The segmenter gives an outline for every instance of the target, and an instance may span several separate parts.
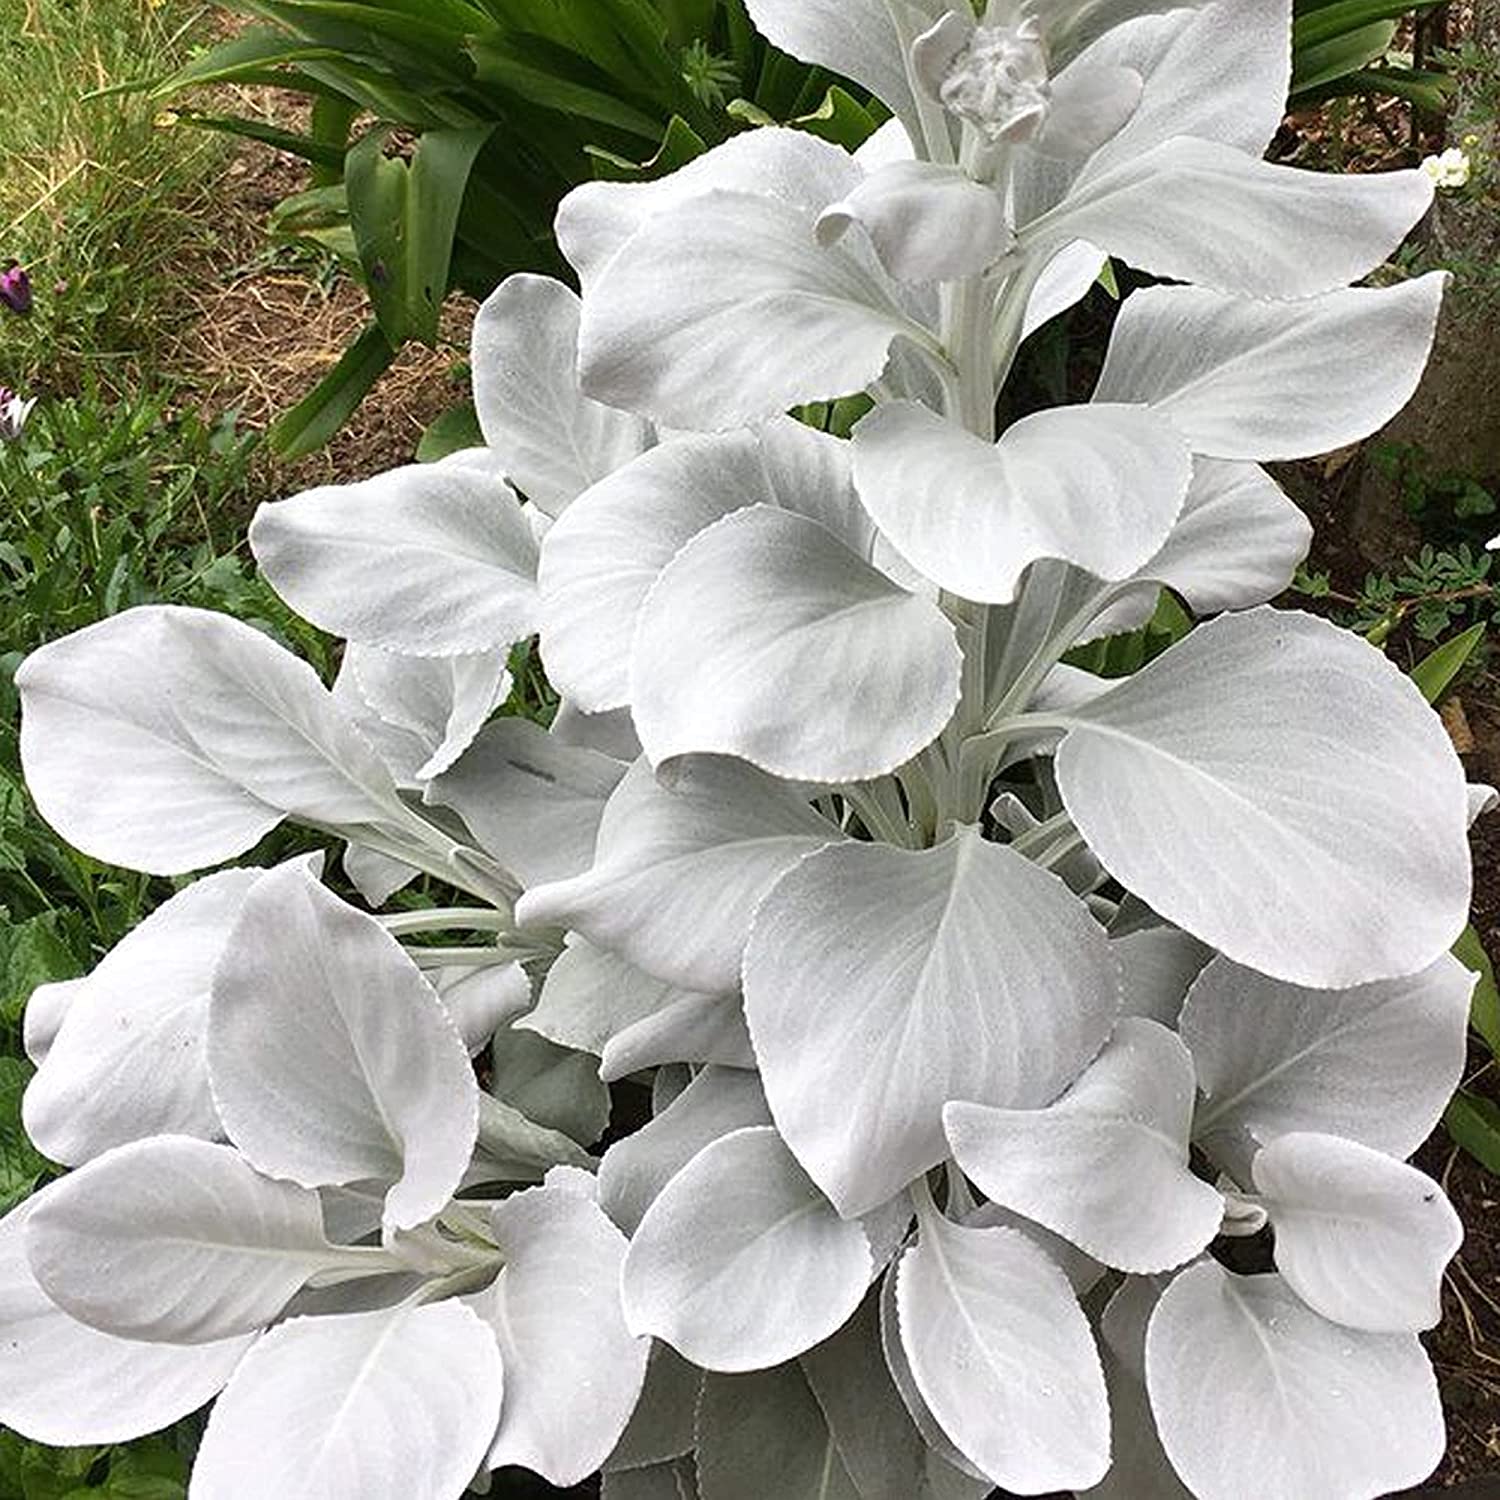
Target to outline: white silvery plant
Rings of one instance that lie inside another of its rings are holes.
[[[1290,0],[995,0],[982,17],[938,0],[748,0],[770,41],[875,90],[896,118],[856,156],[794,130],[754,129],[656,183],[586,185],[563,203],[557,231],[583,289],[517,276],[481,310],[472,361],[485,447],[263,507],[251,535],[262,570],[295,610],[348,642],[335,688],[253,629],[207,612],[138,608],[37,651],[20,669],[25,770],[45,816],[88,854],[161,876],[236,859],[285,818],[344,839],[344,870],[374,908],[423,871],[472,904],[370,916],[331,893],[314,858],[191,882],[82,979],[39,989],[27,1012],[29,1133],[69,1173],[0,1223],[0,1421],[44,1442],[106,1442],[158,1428],[216,1397],[191,1481],[192,1500],[452,1500],[509,1464],[569,1486],[602,1466],[604,1500],[976,1500],[992,1491],[1233,1500],[1362,1500],[1420,1481],[1442,1455],[1443,1417],[1421,1342],[1461,1229],[1439,1186],[1407,1163],[1459,1082],[1472,977],[1449,953],[1470,901],[1466,824],[1484,803],[1416,689],[1372,646],[1310,615],[1269,609],[1307,549],[1309,526],[1259,464],[1329,451],[1378,429],[1410,396],[1429,351],[1443,280],[1349,289],[1395,248],[1433,194],[1422,172],[1338,179],[1262,163],[1289,81]],[[1093,399],[996,427],[997,401],[1023,336],[1085,295],[1109,254],[1168,282],[1126,298]],[[1107,682],[1063,662],[1072,647],[1149,619],[1165,586],[1203,622],[1135,676]],[[506,715],[509,651],[534,635],[563,705],[549,730]],[[875,404],[846,442],[786,417],[789,407],[867,390]],[[647,1123],[608,1118],[629,1083],[651,1089]]]

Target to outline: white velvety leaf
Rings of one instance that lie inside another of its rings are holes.
[[[671,1004],[621,1030],[607,1042],[600,1060],[599,1074],[607,1083],[665,1062],[710,1063],[739,1068],[755,1068],[756,1062],[738,996],[707,996],[681,991]]]
[[[871,1279],[870,1245],[859,1222],[841,1219],[769,1126],[738,1130],[709,1144],[675,1175],[655,1200],[632,1235],[622,1283],[625,1318],[633,1330],[658,1336],[705,1369],[732,1372],[767,1368],[795,1357],[837,1331],[858,1306]]]
[[[871,779],[902,765],[939,734],[957,706],[962,658],[951,624],[935,603],[902,589],[813,521],[763,504],[737,512],[699,534],[664,569],[640,610],[632,659],[631,698],[637,731],[653,764],[686,754],[729,754],[787,779],[830,783]]]
[[[147,606],[123,612],[35,651],[15,674],[22,702],[21,755],[29,789],[43,815],[64,838],[95,858],[160,875],[179,874],[228,860],[248,850],[286,816],[331,825],[356,825],[401,817],[391,777],[307,665],[247,625],[220,614],[171,606]]]
[[[597,752],[627,763],[639,757],[640,747],[628,708],[599,713],[586,713],[571,700],[564,698],[559,705],[551,726],[551,733],[560,743]]]
[[[899,1258],[884,1274],[879,1285],[880,1329],[882,1349],[891,1378],[907,1411],[935,1458],[964,1477],[983,1485],[982,1495],[988,1497],[992,1484],[957,1447],[938,1422],[918,1387],[903,1344],[897,1302],[900,1262]]]
[[[35,1067],[40,1069],[55,1042],[69,1010],[74,1001],[82,997],[87,983],[86,976],[74,979],[47,982],[34,987],[26,1001],[23,1019],[23,1043],[26,1056]],[[53,1152],[52,1160],[63,1160]]]
[[[417,868],[384,853],[354,842],[346,843],[339,861],[345,875],[365,902],[372,908],[381,908],[397,892],[412,882],[421,873]]]
[[[1324,174],[1269,164],[1232,147],[1197,139],[1177,138],[1078,186],[1058,209],[1026,226],[1020,242],[1030,253],[1051,253],[1073,239],[1085,239],[1149,273],[1253,296],[1304,297],[1329,291],[1364,276],[1394,250],[1432,202],[1433,181],[1419,170],[1356,176]]]
[[[46,1057],[25,1090],[22,1116],[29,1137],[51,1160],[75,1167],[112,1147],[155,1134],[194,1135],[210,1141],[223,1133],[210,1091],[204,1048],[210,983],[247,893],[264,872],[230,869],[197,881],[166,902],[116,945],[77,987]]]
[[[1090,1329],[1064,1273],[1026,1237],[1009,1229],[966,1229],[930,1213],[923,1215],[917,1246],[904,1254],[897,1271],[897,1301],[901,1340],[917,1387],[939,1424],[967,1458],[995,1483],[1031,1495],[1092,1485],[1102,1477],[1109,1464],[1109,1415],[1102,1370]]]
[[[866,231],[887,271],[900,280],[915,282],[950,280],[979,274],[1005,254],[1013,239],[1002,196],[991,186],[976,181],[960,168],[916,160],[897,162],[873,171],[846,197],[824,209],[815,227],[820,244],[834,245],[857,224]]]
[[[630,1335],[621,1316],[619,1287],[626,1240],[595,1204],[575,1192],[545,1187],[514,1195],[493,1209],[492,1233],[507,1263],[492,1286],[469,1301],[492,1328],[506,1374],[505,1398],[487,1462],[491,1468],[512,1464],[530,1468],[560,1488],[575,1484],[598,1469],[620,1438],[642,1388],[650,1341]]]
[[[1312,540],[1312,527],[1305,514],[1258,465],[1201,458],[1194,461],[1192,481],[1179,518],[1163,548],[1139,569],[1139,575],[1171,586],[1198,616],[1253,606],[1274,599],[1288,587]]]
[[[1101,929],[1059,879],[968,827],[935,849],[916,852],[851,841],[810,856],[779,880],[758,909],[744,962],[746,1014],[773,1117],[799,1162],[846,1216],[869,1212],[947,1155],[940,1110],[952,1098],[1015,1108],[1036,1108],[1054,1098],[1099,1050],[1113,1025],[1119,998],[1118,972]]]
[[[494,1339],[475,1313],[454,1300],[349,1315],[296,1318],[265,1334],[239,1367],[211,1414],[193,1469],[193,1500],[241,1500],[250,1494],[302,1500],[454,1500],[478,1471],[499,1415],[503,1374]]]
[[[1051,84],[1051,109],[1029,145],[1043,156],[1077,161],[1089,156],[1118,133],[1139,106],[1143,92],[1143,77],[1132,68],[1104,65],[1084,65],[1061,73]]]
[[[1211,620],[1120,686],[1060,718],[1073,726],[1058,749],[1054,767],[1063,801],[1090,849],[1118,880],[1167,919],[1239,962],[1289,981],[1327,987],[1410,973],[1444,953],[1464,927],[1470,892],[1463,771],[1448,736],[1413,684],[1379,650],[1312,615],[1263,608]]]
[[[652,1202],[668,1183],[711,1142],[747,1127],[769,1125],[770,1120],[760,1082],[753,1073],[708,1066],[669,1105],[644,1127],[612,1145],[603,1156],[598,1173],[600,1205],[626,1234],[634,1234]]]
[[[1059,1100],[1042,1110],[999,1110],[961,1102],[949,1103],[943,1113],[947,1136],[960,1166],[988,1198],[1020,1213],[1069,1240],[1104,1264],[1143,1275],[1181,1265],[1205,1249],[1217,1233],[1224,1213],[1221,1195],[1188,1169],[1189,1139],[1194,1100],[1192,1057],[1176,1035],[1152,1020],[1123,1018],[1103,1052]]]
[[[710,999],[649,976],[620,958],[572,934],[545,977],[537,1007],[516,1023],[519,1029],[533,1031],[558,1044],[602,1056],[611,1039],[642,1021],[685,1001]]]
[[[785,200],[743,192],[716,191],[650,218],[607,264],[585,301],[580,337],[580,363],[584,389],[597,399],[626,406],[668,425],[701,430],[721,430],[775,415],[795,404],[858,392],[881,376],[893,339],[903,335],[930,346],[933,337],[908,314],[871,250],[850,238],[827,249],[816,244],[810,211]],[[827,201],[839,199],[860,180],[860,168],[836,148],[847,164],[848,179]],[[660,274],[670,263],[672,278]]]
[[[587,869],[592,859],[599,822],[606,802],[626,767],[605,755],[561,743],[539,726],[521,718],[502,718],[485,727],[460,761],[430,785],[425,800],[451,808],[460,815],[482,849],[527,887],[569,877]]]
[[[260,567],[278,593],[302,615],[325,630],[358,642],[414,656],[447,656],[501,649],[533,633],[537,627],[536,540],[514,494],[502,481],[463,466],[418,464],[395,469],[361,482],[312,489],[287,500],[261,506],[250,529],[251,544]]]
[[[1426,1354],[1414,1334],[1365,1333],[1336,1326],[1305,1307],[1279,1275],[1236,1277],[1210,1259],[1185,1271],[1165,1290],[1149,1324],[1145,1348],[1147,1383],[1160,1437],[1173,1465],[1197,1500],[1367,1500],[1420,1482],[1437,1465],[1444,1449],[1444,1426],[1437,1388]]]
[[[849,445],[782,417],[753,432],[681,437],[649,453],[591,489],[550,531],[543,546],[539,577],[543,603],[542,648],[551,679],[583,709],[611,711],[629,702],[631,653],[640,609],[662,569],[702,530],[734,511],[757,504],[779,506],[821,521],[864,557],[873,549],[873,528],[859,503],[850,478]]]
[[[1468,811],[1469,825],[1471,829],[1478,819],[1494,811],[1500,804],[1500,793],[1495,788],[1483,783],[1470,783],[1468,787]],[[30,1044],[28,1040],[28,1052],[30,1052]]]
[[[525,1013],[531,1005],[531,979],[519,962],[480,967],[458,966],[429,971],[427,977],[464,1040],[468,1052],[473,1056],[487,1046],[501,1026]]]
[[[1101,173],[1163,141],[1185,135],[1235,146],[1259,158],[1281,124],[1290,81],[1290,54],[1286,43],[1291,17],[1290,0],[1191,0],[1185,7],[1139,0],[1102,0],[1098,5],[1067,5],[1068,10],[1085,12],[1079,32],[1095,39],[1058,77],[1059,84],[1070,73],[1107,67],[1128,67],[1143,77],[1142,96],[1126,125],[1086,164],[1089,174]],[[1054,11],[1052,0],[1031,8],[1039,13]]]
[[[979,1228],[1003,1227],[1019,1232],[1036,1244],[1064,1272],[1078,1297],[1082,1299],[1108,1275],[1108,1269],[1065,1239],[1032,1220],[997,1203],[987,1201],[960,1220],[968,1227]]]
[[[767,195],[798,206],[807,213],[809,228],[820,210],[852,189],[863,176],[863,168],[845,152],[801,130],[767,127],[741,132],[673,172],[649,181],[616,182],[592,181],[578,186],[561,201],[554,225],[558,244],[578,273],[587,306],[602,273],[631,237],[652,219],[716,190]]]
[[[477,1090],[464,1041],[431,987],[382,925],[345,904],[296,868],[271,872],[251,890],[213,982],[207,1057],[215,1099],[230,1139],[260,1171],[311,1187],[378,1178],[390,1184],[384,1218],[389,1229],[414,1228],[440,1211],[453,1195],[468,1165],[476,1130]]]
[[[256,1331],[272,1322],[302,1285],[320,1271],[356,1268],[367,1255],[330,1246],[325,1236],[320,1202],[315,1192],[261,1176],[230,1148],[182,1136],[162,1135],[115,1148],[58,1182],[30,1218],[25,1238],[33,1275],[50,1297],[74,1318],[124,1338],[199,1344]]]
[[[1438,1183],[1417,1169],[1363,1145],[1334,1136],[1295,1132],[1275,1138],[1253,1161],[1254,1183],[1273,1222],[1275,1263],[1290,1287],[1315,1311],[1344,1326],[1378,1332],[1407,1332],[1435,1327],[1441,1319],[1441,1285],[1444,1269],[1462,1244],[1464,1228]]]
[[[1409,1156],[1434,1129],[1460,1079],[1464,1063],[1469,1002],[1476,977],[1456,959],[1446,954],[1431,967],[1413,976],[1339,991],[1312,991],[1284,984],[1217,958],[1192,987],[1182,1014],[1181,1034],[1192,1052],[1202,1099],[1195,1123],[1195,1135],[1211,1153],[1238,1165],[1237,1136],[1267,1142],[1282,1134],[1301,1131],[1338,1135],[1399,1158]]]
[[[947,5],[936,0],[898,0],[894,6],[879,0],[748,0],[747,8],[757,29],[772,43],[793,56],[855,80],[876,95],[910,126],[916,123],[917,113],[906,66],[905,46],[941,16]]]
[[[950,1467],[929,1447],[910,1417],[886,1360],[882,1340],[879,1294],[872,1291],[847,1324],[835,1335],[801,1357],[799,1364],[828,1424],[837,1453],[862,1500],[983,1500],[992,1487]]]
[[[772,1369],[740,1374],[711,1374],[706,1378],[698,1418],[697,1467],[702,1500],[765,1500],[769,1475],[774,1472],[776,1500],[861,1500],[845,1467],[821,1410],[797,1364],[791,1363]]]
[[[660,978],[706,994],[729,993],[738,987],[740,960],[756,903],[771,884],[803,855],[843,836],[792,788],[739,761],[704,756],[678,765],[669,784],[659,782],[644,758],[631,768],[608,802],[600,826],[593,867],[581,876],[529,889],[516,906],[522,924],[570,928]]]
[[[895,546],[919,570],[945,588],[978,602],[1009,603],[1026,568],[1040,558],[1063,558],[1106,580],[1127,578],[1165,542],[1180,511],[1191,478],[1191,456],[1173,426],[1142,407],[1092,405],[1046,411],[1021,419],[992,445],[912,403],[894,403],[880,407],[857,426],[853,445],[856,482],[866,507]]]
[[[1170,927],[1152,927],[1112,939],[1111,947],[1122,969],[1122,1015],[1148,1018],[1175,1029],[1189,988],[1212,957],[1212,951],[1190,936]]]
[[[1095,393],[1096,400],[1148,402],[1176,423],[1196,452],[1227,459],[1256,460],[1290,459],[1329,452],[1365,437],[1385,424],[1411,397],[1426,366],[1447,277],[1437,271],[1386,289],[1342,289],[1303,302],[1259,301],[1197,287],[1155,287],[1132,293],[1122,308]]]
[[[1022,337],[1027,337],[1053,318],[1070,309],[1083,299],[1096,283],[1108,260],[1104,252],[1083,240],[1068,243],[1054,254],[1038,277],[1027,304]]]
[[[81,1324],[60,1310],[34,1281],[23,1241],[30,1218],[48,1199],[53,1189],[46,1188],[0,1220],[0,1422],[32,1441],[60,1447],[123,1442],[160,1430],[197,1410],[217,1393],[254,1339],[253,1335],[193,1346],[145,1343],[117,1338]]]
[[[589,1054],[561,1047],[539,1035],[505,1026],[495,1033],[491,1049],[491,1093],[540,1125],[559,1131],[585,1146],[599,1139],[609,1119],[609,1092],[600,1079],[595,1059]]]
[[[360,722],[400,783],[418,786],[443,773],[467,750],[492,712],[510,696],[512,684],[504,650],[477,655],[434,657],[405,656],[352,642],[346,647],[340,674],[352,673],[359,698],[380,723],[375,727],[362,718]]]
[[[649,425],[636,416],[595,403],[580,392],[577,373],[577,348],[580,305],[577,295],[560,281],[522,273],[507,278],[479,309],[471,338],[475,409],[486,441],[497,456],[509,481],[548,516],[556,517],[583,491],[645,450],[652,440]]]

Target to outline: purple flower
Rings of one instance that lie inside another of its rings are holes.
[[[24,315],[31,311],[33,300],[31,284],[25,269],[18,264],[12,263],[0,272],[0,300],[15,313]]]

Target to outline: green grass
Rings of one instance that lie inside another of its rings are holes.
[[[173,0],[0,0],[0,164],[0,262],[14,257],[30,269],[37,303],[30,318],[7,317],[0,325],[0,383],[44,394],[80,391],[90,379],[119,394],[154,369],[158,355],[185,316],[181,274],[212,245],[217,217],[210,209],[229,147],[211,134],[157,126],[159,107],[136,95],[89,96],[126,82],[164,73],[187,58],[209,35],[211,7]]]

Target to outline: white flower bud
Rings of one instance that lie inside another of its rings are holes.
[[[991,143],[1021,143],[1034,137],[1047,117],[1051,101],[1046,54],[1037,22],[1028,20],[1015,27],[976,29],[967,47],[954,59],[939,89],[939,97],[949,112],[975,126]]]

